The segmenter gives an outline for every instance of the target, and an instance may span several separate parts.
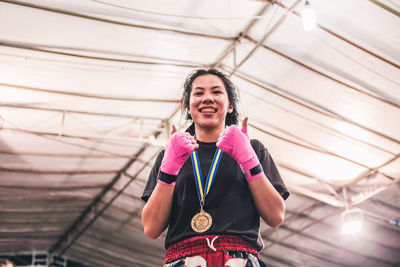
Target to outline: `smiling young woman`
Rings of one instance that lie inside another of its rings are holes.
[[[147,202],[143,210],[142,219],[145,234],[151,238],[156,239],[168,228],[165,244],[166,251],[164,267],[187,266],[266,266],[258,259],[258,253],[263,247],[262,239],[259,234],[260,216],[271,228],[282,224],[285,206],[284,201],[289,194],[269,153],[259,140],[250,140],[247,134],[247,117],[243,121],[241,130],[237,126],[239,114],[237,110],[238,96],[236,88],[226,75],[214,69],[209,70],[196,70],[185,81],[182,99],[182,109],[186,116],[192,123],[185,133],[177,132],[174,126],[171,137],[165,149],[158,156],[150,174],[149,179],[142,196],[143,200]]]

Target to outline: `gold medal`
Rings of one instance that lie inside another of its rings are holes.
[[[203,206],[205,201],[205,198],[209,191],[213,182],[218,166],[220,160],[223,152],[218,148],[217,148],[210,168],[206,182],[203,187],[203,180],[200,167],[200,163],[197,150],[194,151],[191,156],[192,158],[192,163],[194,171],[197,190],[199,200],[200,204],[200,212],[193,217],[191,221],[191,226],[193,230],[198,233],[202,233],[206,231],[211,227],[212,223],[212,219],[211,215],[203,210]]]
[[[198,233],[202,233],[206,231],[211,227],[212,223],[212,218],[210,214],[204,211],[202,205],[199,213],[198,213],[192,218],[191,222],[191,226],[194,231]]]

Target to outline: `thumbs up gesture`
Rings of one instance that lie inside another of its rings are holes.
[[[248,118],[246,117],[242,122],[242,127],[240,130],[236,125],[232,125],[223,132],[217,142],[217,147],[228,154],[237,161],[242,168],[248,181],[253,180],[261,176],[263,173],[259,160],[254,150],[251,145],[250,140],[247,133],[247,124]]]
[[[198,145],[194,137],[187,133],[179,132],[173,124],[170,138],[166,145],[166,149],[163,160],[161,164],[160,170],[167,174],[173,175],[177,175],[180,169],[191,153],[196,149],[198,149]]]

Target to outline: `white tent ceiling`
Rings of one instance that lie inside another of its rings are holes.
[[[251,137],[260,139],[267,147],[277,163],[283,178],[292,194],[287,203],[286,222],[275,230],[262,225],[262,235],[266,244],[261,256],[270,266],[398,266],[400,262],[400,228],[393,225],[400,216],[400,25],[400,2],[393,0],[312,0],[311,4],[318,18],[318,27],[310,32],[302,30],[300,14],[305,1],[205,0],[201,1],[55,0],[30,1],[0,0],[0,256],[44,252],[65,256],[91,266],[160,266],[163,256],[163,240],[152,241],[144,236],[140,220],[143,203],[140,197],[155,156],[166,142],[171,123],[184,128],[179,102],[184,78],[195,68],[217,67],[229,74],[241,92],[240,113],[249,117]],[[340,215],[347,205],[359,208],[364,212],[364,229],[357,237],[340,236]]]

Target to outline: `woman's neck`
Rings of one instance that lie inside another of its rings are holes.
[[[197,140],[204,142],[217,142],[219,137],[220,137],[220,133],[224,130],[224,127],[212,128],[206,128],[196,127],[195,130],[195,136]]]

